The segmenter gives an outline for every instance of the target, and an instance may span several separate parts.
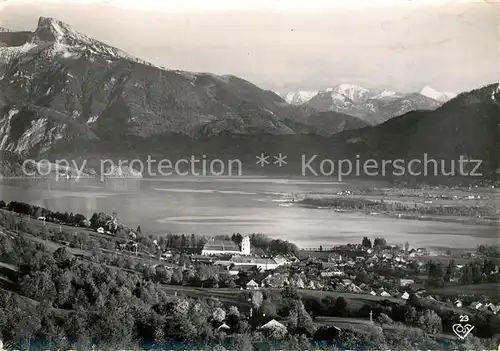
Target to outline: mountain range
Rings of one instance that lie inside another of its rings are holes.
[[[171,70],[156,66],[76,31],[68,25],[55,19],[40,17],[35,31],[0,31],[0,149],[29,158],[85,156],[164,154],[167,150],[183,156],[194,152],[255,157],[255,150],[276,150],[285,148],[320,152],[334,147],[336,155],[349,155],[355,150],[368,154],[391,155],[394,149],[403,155],[420,149],[408,144],[427,146],[438,154],[459,150],[471,155],[488,156],[490,168],[496,170],[498,154],[498,122],[491,112],[498,112],[498,95],[493,85],[454,97],[449,93],[441,93],[427,87],[418,93],[404,94],[388,91],[376,93],[358,86],[345,84],[318,92],[302,92],[297,98],[287,97],[291,104],[274,92],[262,89],[247,81],[232,75],[220,75]],[[473,117],[479,112],[485,115]]]
[[[355,116],[313,106],[296,106],[288,104],[278,95],[235,76],[170,70],[155,66],[113,47],[75,31],[71,26],[54,19],[41,17],[34,32],[0,31],[0,129],[1,133],[0,148],[20,153],[43,153],[57,144],[88,140],[113,140],[128,135],[146,137],[165,133],[180,134],[193,137],[218,135],[223,132],[248,134],[257,133],[287,134],[306,133],[329,134],[373,124],[373,121],[359,120]],[[345,88],[344,94],[357,94]]]
[[[433,110],[457,95],[452,93],[442,93],[428,86],[424,87],[420,92],[408,93],[402,93],[386,90],[376,93],[358,85],[348,84],[342,84],[332,88],[314,91],[310,90],[306,91],[300,90],[283,94],[284,99],[290,104],[306,106],[321,112],[332,111],[343,113],[357,117],[369,124],[378,124],[396,116],[415,110]]]

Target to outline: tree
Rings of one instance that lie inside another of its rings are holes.
[[[226,313],[221,307],[217,308],[213,311],[212,316],[213,319],[218,322],[222,322],[224,321],[226,317]]]
[[[422,306],[422,304],[419,299],[415,293],[410,293],[409,297],[407,301],[407,305],[410,306],[415,307],[413,308],[420,309]]]
[[[380,325],[383,326],[384,324],[389,325],[393,323],[393,320],[386,314],[382,313],[378,316],[377,320]]]
[[[453,278],[456,273],[456,268],[455,261],[453,260],[451,260],[448,265],[446,269],[446,271],[444,275],[444,281],[449,282],[451,278]]]
[[[187,314],[189,310],[189,301],[182,299],[178,299],[173,303],[172,310],[174,316],[179,317],[183,316]]]
[[[54,259],[57,264],[62,267],[65,266],[69,265],[73,257],[66,247],[59,247],[53,254]]]
[[[96,229],[100,227],[105,227],[108,217],[105,213],[101,212],[97,213],[94,213],[91,218],[90,220],[90,224],[91,228]]]
[[[14,311],[14,315],[12,316],[13,324],[10,331],[14,337],[24,344],[23,346],[28,350],[30,350],[32,340],[41,326],[41,320],[38,314],[34,311],[29,311],[19,308]]]
[[[235,306],[230,306],[230,307],[228,311],[228,315],[232,315],[238,317],[238,318],[240,317],[240,313],[237,307]]]
[[[169,270],[165,269],[165,267],[163,266],[158,265],[156,268],[155,273],[155,281],[158,282],[166,284],[169,284],[171,280],[172,276],[172,272]]]
[[[244,351],[251,351],[253,350],[252,339],[250,335],[246,333],[241,333],[243,334],[237,334],[235,337],[235,350]]]
[[[137,234],[142,234],[141,228],[140,225],[138,225],[136,230]]]
[[[411,325],[415,324],[418,322],[417,315],[418,317],[417,311],[414,307],[407,305],[406,306],[404,319],[406,324]]]
[[[56,297],[56,291],[54,283],[51,276],[47,273],[42,271],[37,271],[29,275],[25,276],[21,282],[21,290],[24,295],[35,300],[39,301],[46,300],[50,301],[54,301]]]
[[[461,283],[466,285],[471,284],[472,284],[473,280],[473,269],[471,264],[469,263],[468,262],[461,270],[462,275],[461,278]]]
[[[295,329],[298,334],[306,334],[310,336],[314,334],[315,328],[313,321],[311,317],[305,309],[304,305],[303,305],[302,301],[295,301],[290,311],[288,316],[289,322],[290,327]]]
[[[372,248],[372,244],[370,239],[368,237],[364,237],[362,241],[362,246],[368,249],[371,249]]]
[[[379,248],[387,246],[387,243],[385,239],[383,238],[375,238],[373,245],[373,247],[375,247]]]
[[[286,286],[281,292],[281,297],[284,299],[300,300],[300,297],[296,288],[294,287]]]
[[[261,306],[261,313],[267,317],[276,317],[278,313],[276,303],[275,303],[269,299],[264,299],[264,300]]]
[[[263,296],[262,292],[258,291],[255,291],[252,293],[251,300],[253,308],[257,310],[261,307],[263,300]]]
[[[171,283],[175,285],[179,285],[182,284],[183,277],[182,272],[180,269],[174,269],[171,276]]]
[[[431,334],[436,334],[442,331],[442,321],[440,317],[434,311],[430,310],[427,310],[419,317],[418,322],[419,326],[425,331]]]
[[[71,287],[72,278],[71,273],[67,270],[63,271],[61,270],[62,274],[58,274],[55,280],[55,285],[57,292],[57,297],[55,302],[58,306],[62,306],[69,301],[71,292]]]
[[[84,215],[77,213],[73,218],[75,225],[80,226],[85,226],[86,217]]]
[[[405,250],[407,253],[410,249],[410,246],[408,240],[405,244]]]
[[[336,300],[335,307],[335,311],[338,316],[342,316],[344,317],[348,316],[349,313],[348,304],[347,300],[343,297],[341,296]]]

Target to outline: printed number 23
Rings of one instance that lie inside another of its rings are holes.
[[[459,320],[461,322],[468,322],[469,320],[468,316],[466,315],[460,315]]]

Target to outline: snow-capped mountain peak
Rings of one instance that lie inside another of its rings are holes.
[[[317,90],[313,91],[309,90],[297,90],[299,91],[295,91],[287,93],[284,98],[289,104],[295,105],[299,105],[304,103],[308,101],[318,94]]]
[[[371,93],[368,89],[352,84],[341,84],[331,90],[334,92],[343,95],[353,101],[356,102],[366,101],[370,97]]]
[[[420,92],[421,95],[425,96],[430,98],[441,102],[445,102],[455,97],[456,97],[457,94],[449,92],[441,92],[429,86],[425,86]]]
[[[90,38],[80,34],[74,30],[68,25],[58,20],[52,18],[44,17],[39,17],[37,28],[35,32],[36,38],[42,41],[55,42],[61,41],[65,37],[72,37],[80,39],[89,39],[84,41],[90,42]]]
[[[77,57],[83,54],[92,56],[96,55],[108,59],[125,59],[147,65],[157,67],[157,66],[132,56],[116,48],[82,34],[64,22],[48,17],[39,17],[37,28],[31,37],[30,44],[49,43],[52,50],[52,55],[61,55],[65,57]]]
[[[370,98],[373,99],[379,99],[383,100],[388,99],[399,98],[403,96],[403,95],[394,91],[386,90],[384,90],[384,91]]]

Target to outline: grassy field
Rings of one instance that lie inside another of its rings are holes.
[[[166,285],[162,285],[163,290],[170,294],[184,295],[195,298],[207,299],[211,297],[215,297],[222,301],[228,301],[242,307],[249,307],[250,305],[246,298],[247,294],[252,290],[243,290],[227,288],[202,288],[182,286]],[[356,294],[336,292],[313,290],[300,289],[298,292],[303,299],[309,299],[313,298],[318,299],[322,299],[328,297],[336,298],[343,297],[349,300],[350,306],[353,308],[360,308],[365,304],[369,304],[387,299],[392,302],[403,304],[405,300],[394,298],[388,298],[363,294]],[[279,289],[264,288],[259,291],[273,291],[278,292],[281,290]]]
[[[399,323],[391,324],[385,324],[382,326],[376,322],[372,322],[368,319],[347,318],[339,317],[316,317],[315,322],[321,325],[330,326],[334,326],[340,328],[352,328],[358,331],[363,332],[367,332],[373,329],[373,327],[380,327],[386,332],[392,332],[403,329],[411,329],[417,331],[423,332],[420,328],[407,326]],[[456,340],[456,336],[453,334],[437,334],[436,337],[442,339]]]
[[[491,283],[487,284],[460,285],[459,285],[433,289],[432,292],[441,295],[449,296],[464,295],[484,295],[489,297],[496,302],[500,302],[500,283]]]

